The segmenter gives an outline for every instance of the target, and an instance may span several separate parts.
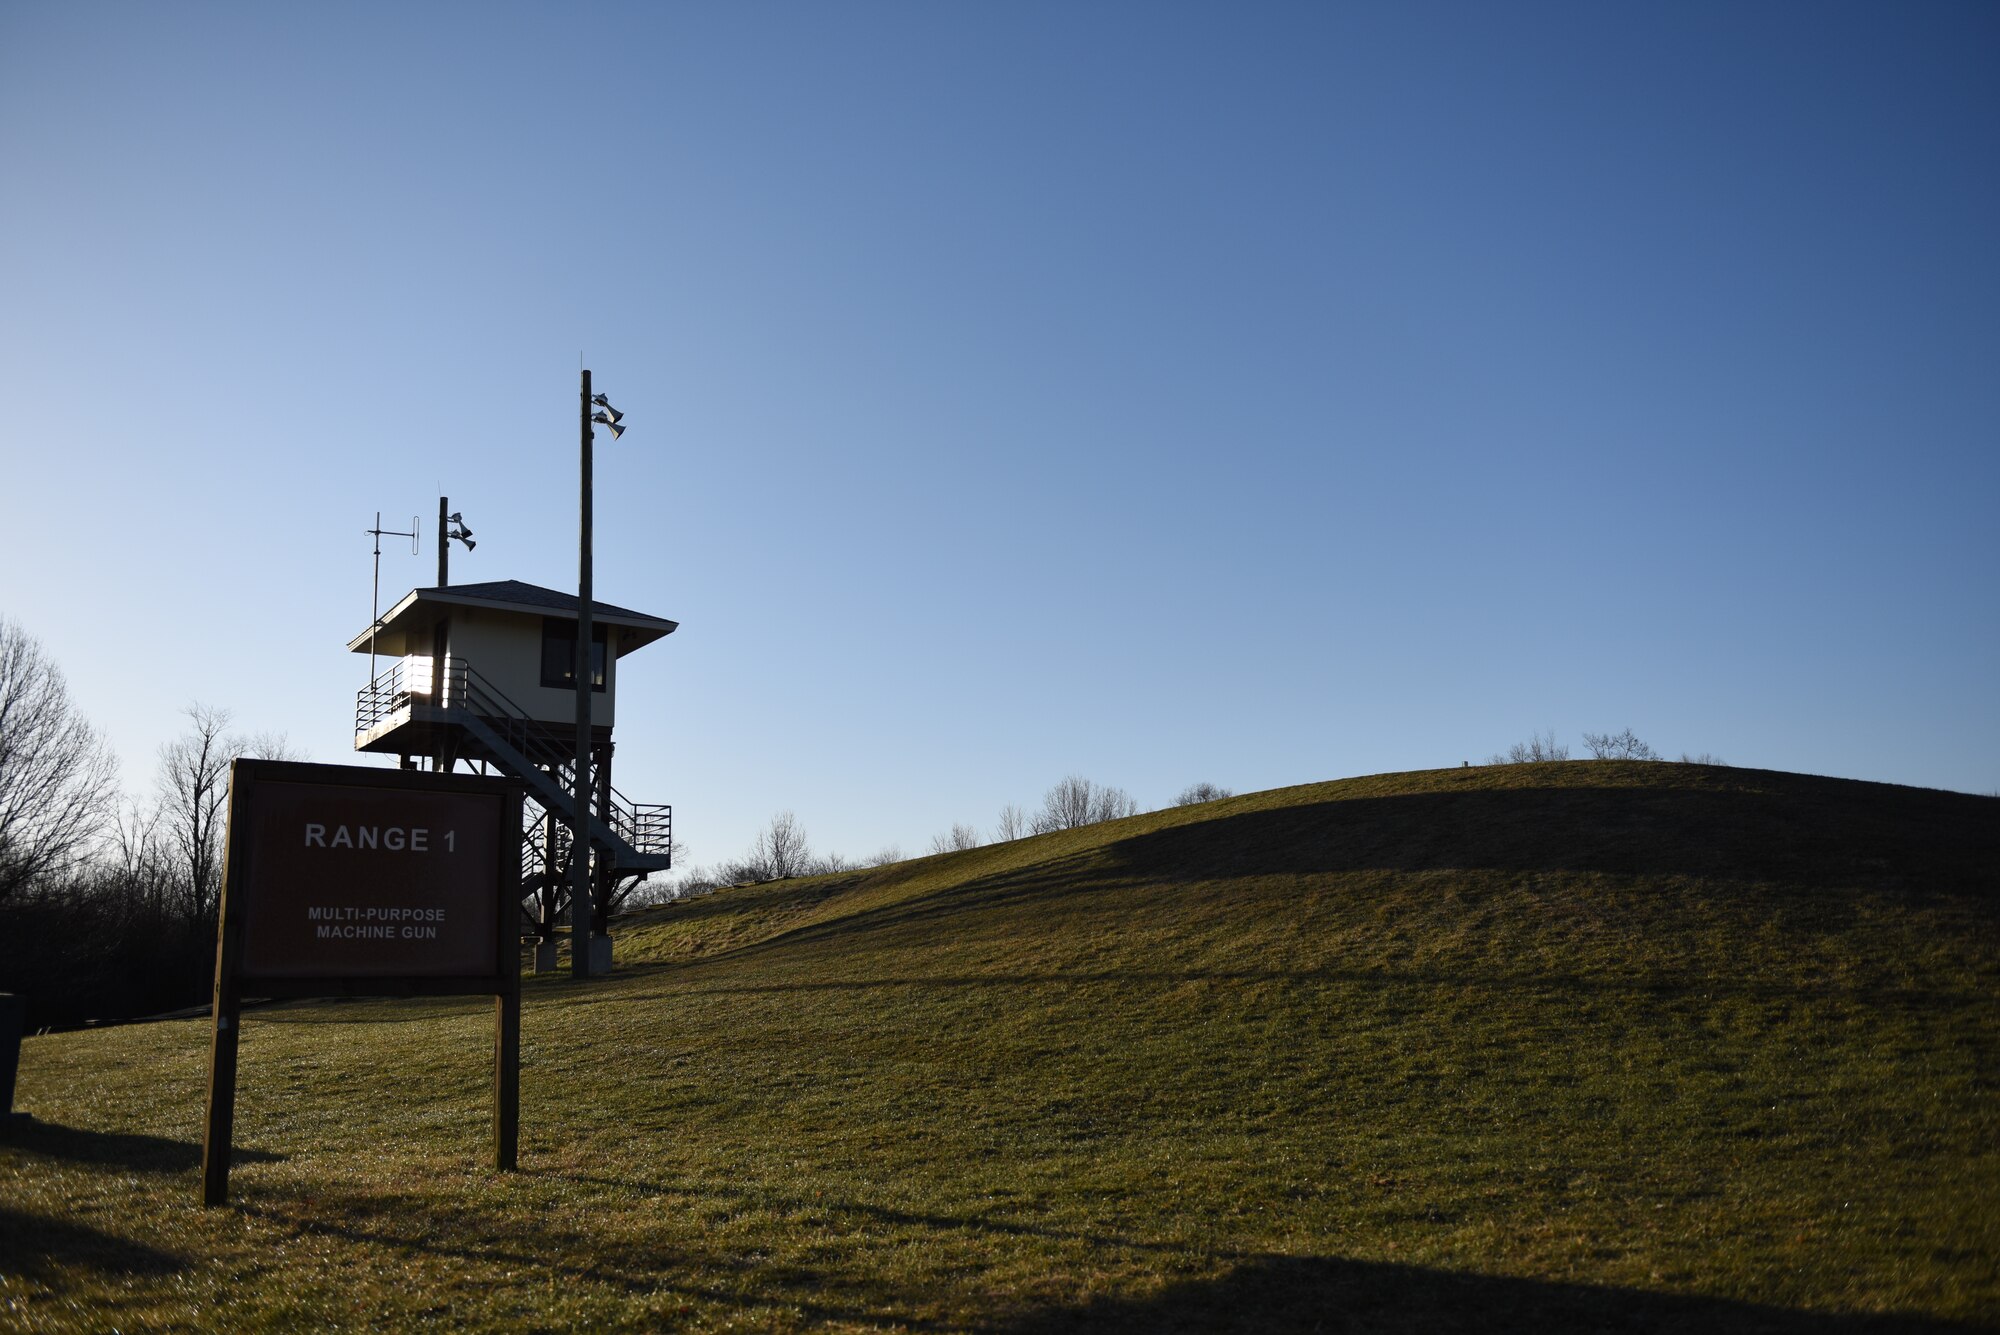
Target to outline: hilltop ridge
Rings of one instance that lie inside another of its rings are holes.
[[[741,887],[635,915],[622,926],[621,956],[649,962],[698,957],[822,928],[821,940],[837,921],[851,930],[884,931],[895,921],[889,906],[925,903],[930,916],[959,915],[1046,899],[1050,907],[1082,887],[1229,889],[1245,897],[1296,895],[1301,912],[1337,885],[1382,894],[1394,875],[1415,878],[1403,891],[1451,872],[1453,898],[1545,884],[1572,899],[1591,887],[1617,901],[1639,883],[1708,898],[1727,885],[1745,902],[1776,908],[1802,894],[1817,894],[1826,913],[1840,896],[1908,896],[1970,912],[2000,891],[2000,800],[1955,793],[1777,772],[1655,762],[1572,761],[1383,774],[1271,790],[876,868]]]

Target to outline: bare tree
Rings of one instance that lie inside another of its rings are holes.
[[[721,870],[695,866],[683,871],[663,884],[663,892],[655,902],[680,900],[711,892],[727,882]]]
[[[1727,767],[1727,762],[1722,757],[1706,752],[1695,755],[1690,755],[1684,752],[1680,757],[1680,763],[1721,767]]]
[[[309,759],[304,751],[292,743],[286,734],[263,731],[241,740],[237,745],[237,753],[242,757],[292,762],[302,762]]]
[[[1043,808],[1033,819],[1031,829],[1038,834],[1075,828],[1137,814],[1137,803],[1120,788],[1095,786],[1091,781],[1077,776],[1068,776],[1045,793]]]
[[[791,811],[781,811],[774,816],[768,827],[759,833],[746,860],[753,879],[762,880],[779,879],[806,874],[810,871],[811,856],[806,832]]]
[[[1545,733],[1532,736],[1528,741],[1515,743],[1506,754],[1491,756],[1486,763],[1496,765],[1500,764],[1541,763],[1569,760],[1570,750],[1556,741],[1552,728]]]
[[[230,765],[236,741],[228,735],[229,712],[196,702],[185,710],[190,726],[185,734],[162,747],[157,780],[160,818],[183,878],[179,889],[183,916],[193,924],[213,920],[219,893],[222,834]]]
[[[125,801],[118,812],[108,844],[109,872],[133,899],[158,916],[166,913],[176,878],[168,850],[164,847],[160,830],[162,817],[159,802],[143,803],[137,798]]]
[[[950,830],[933,838],[930,851],[935,854],[972,849],[980,846],[980,836],[972,826],[961,823],[954,823]]]
[[[1584,743],[1594,759],[1631,760],[1655,761],[1661,758],[1628,728],[1618,735],[1584,732]]]
[[[1182,806],[1210,802],[1233,796],[1233,790],[1206,782],[1199,782],[1184,789],[1173,801],[1173,805]]]
[[[1089,824],[1094,787],[1089,781],[1077,776],[1068,776],[1045,793],[1043,808],[1032,818],[1031,829],[1038,834],[1079,827]]]
[[[1009,842],[1025,836],[1030,832],[1027,813],[1017,805],[1009,803],[1001,809],[995,835],[995,842]]]
[[[156,780],[157,802],[154,819],[176,864],[179,905],[184,920],[199,925],[212,924],[218,904],[231,761],[239,757],[301,762],[306,756],[282,733],[260,732],[247,737],[229,732],[230,711],[194,702],[184,712],[189,720],[188,731],[162,747]]]
[[[44,655],[38,643],[13,621],[0,620],[0,901],[24,885],[71,870],[105,826],[116,802],[114,757],[102,739],[73,706],[61,671]]]
[[[905,859],[899,845],[888,845],[863,860],[863,865],[867,867],[880,867],[896,863]]]

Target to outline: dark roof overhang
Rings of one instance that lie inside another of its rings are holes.
[[[576,595],[518,581],[497,582],[415,589],[386,611],[375,629],[377,638],[394,633],[397,638],[415,637],[457,606],[516,612],[527,616],[554,616],[575,619],[580,603]],[[595,600],[591,604],[592,622],[616,629],[615,654],[620,657],[675,632],[679,623]],[[371,636],[369,627],[348,642],[350,652],[370,653]]]

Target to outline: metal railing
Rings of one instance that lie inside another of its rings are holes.
[[[409,705],[413,696],[429,697],[432,687],[431,658],[408,656],[396,660],[357,694],[355,729],[357,735],[369,732]]]
[[[611,812],[607,822],[618,836],[636,852],[649,855],[672,856],[672,807],[665,804],[636,804],[613,788],[611,794]]]
[[[536,720],[461,658],[454,657],[446,659],[444,705],[465,708],[480,717],[510,746],[535,765],[555,771],[574,770],[574,731]]]
[[[533,718],[462,658],[447,656],[441,681],[430,656],[410,655],[396,661],[357,695],[355,734],[366,734],[417,702],[435,704],[445,709],[463,709],[478,716],[504,743],[548,775],[563,791],[573,791],[575,765],[573,732]],[[654,856],[670,856],[672,846],[672,810],[669,804],[638,804],[614,787],[593,796],[593,814],[634,852]],[[568,815],[566,803],[557,816]]]
[[[549,833],[544,824],[543,808],[531,800],[523,805],[522,876],[524,883],[543,875],[550,861],[545,841]],[[570,833],[566,824],[558,820],[553,827],[555,850],[552,865],[559,867],[567,864]]]

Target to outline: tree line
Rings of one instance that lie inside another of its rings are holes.
[[[906,860],[901,847],[892,844],[857,862],[837,853],[815,854],[802,824],[792,811],[779,811],[758,835],[744,855],[712,866],[694,867],[667,881],[640,887],[626,905],[635,908],[704,893],[722,887],[883,866]],[[990,841],[970,824],[956,823],[932,839],[927,853],[934,855],[1081,827],[1140,814],[1143,808],[1124,790],[1071,775],[1047,790],[1040,808],[1032,813],[1012,803],[1002,807]],[[1230,790],[1204,781],[1183,789],[1170,803],[1178,806],[1218,800],[1234,795]]]
[[[1616,734],[1584,732],[1582,737],[1592,760],[1663,761],[1667,759],[1638,737],[1629,727]],[[1493,765],[1560,762],[1571,759],[1571,748],[1557,740],[1555,731],[1551,728],[1512,745],[1508,751],[1490,756],[1484,764]],[[1708,753],[1690,754],[1683,752],[1678,759],[1680,763],[1720,766],[1727,764],[1721,757]]]
[[[71,700],[63,673],[22,626],[0,617],[0,989],[25,995],[30,1027],[74,1024],[94,1018],[123,1018],[198,1004],[208,995],[212,976],[230,762],[238,756],[302,759],[282,735],[237,733],[228,711],[198,703],[188,706],[186,731],[161,748],[151,790],[128,794],[120,786],[112,749]]]

